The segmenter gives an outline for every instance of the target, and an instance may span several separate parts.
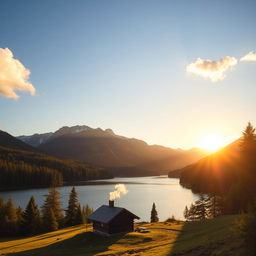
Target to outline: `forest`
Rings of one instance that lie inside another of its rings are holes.
[[[9,189],[13,189],[35,187],[41,187],[60,186],[66,183],[71,183],[75,181],[110,178],[111,176],[106,170],[93,167],[85,163],[81,163],[71,160],[65,160],[56,158],[42,153],[25,151],[23,150],[4,147],[0,147],[0,189],[4,190]]]
[[[33,235],[46,232],[53,231],[66,227],[85,223],[87,222],[86,217],[94,211],[89,205],[81,206],[78,200],[78,196],[74,186],[70,192],[68,206],[64,215],[59,192],[53,186],[46,195],[44,203],[40,210],[33,196],[30,199],[24,211],[21,207],[15,207],[11,198],[9,198],[7,202],[0,198],[0,236]]]

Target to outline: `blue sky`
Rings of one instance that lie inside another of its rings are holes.
[[[174,147],[188,148],[197,146],[203,134],[218,133],[228,141],[238,137],[248,121],[256,125],[255,111],[256,107],[255,94],[256,62],[242,62],[226,72],[226,78],[215,83],[203,78],[187,73],[186,66],[190,63],[195,62],[198,57],[217,61],[224,56],[232,56],[239,59],[249,52],[256,50],[256,13],[256,1],[170,1],[131,0],[127,1],[97,0],[76,0],[34,1],[4,0],[0,4],[0,48],[9,48],[17,59],[31,72],[30,79],[36,90],[35,96],[31,96],[28,92],[16,92],[21,96],[17,101],[0,95],[0,128],[14,135],[41,133],[56,130],[65,125],[85,124],[92,127],[111,128],[118,134],[142,139],[151,144],[158,144]]]

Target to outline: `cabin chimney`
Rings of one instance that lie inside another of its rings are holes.
[[[114,200],[109,200],[109,207],[112,208],[114,207]]]

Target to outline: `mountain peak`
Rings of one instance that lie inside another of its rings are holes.
[[[97,137],[106,137],[113,136],[117,137],[117,136],[113,131],[113,130],[109,128],[104,130],[100,128],[95,128],[95,129],[85,125],[77,125],[73,126],[64,126],[52,133],[52,132],[48,133],[40,134],[37,133],[33,135],[27,136],[18,136],[17,138],[30,145],[37,147],[43,144],[52,139],[54,139],[60,136],[65,136],[63,135],[72,136],[85,136],[92,137],[90,136]]]
[[[108,128],[109,129],[105,129],[105,132],[111,135],[116,135],[113,131],[112,129]]]
[[[56,136],[60,136],[66,134],[74,134],[89,130],[91,130],[93,129],[85,125],[79,126],[81,125],[77,125],[75,126],[70,126],[72,127],[67,126],[63,126],[63,127],[54,132],[53,136],[55,137]]]

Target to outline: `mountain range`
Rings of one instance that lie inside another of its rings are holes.
[[[110,169],[115,176],[132,176],[166,174],[170,170],[180,168],[195,162],[208,154],[208,152],[197,148],[189,150],[173,149],[166,147],[155,145],[149,145],[144,141],[133,138],[129,138],[115,134],[111,129],[104,130],[100,128],[95,129],[84,125],[82,126],[77,125],[70,127],[65,126],[56,131],[42,134],[36,134],[29,136],[18,136],[17,138],[30,145],[36,147],[40,150],[47,153],[58,157],[71,159],[92,164],[94,166],[106,168]]]

